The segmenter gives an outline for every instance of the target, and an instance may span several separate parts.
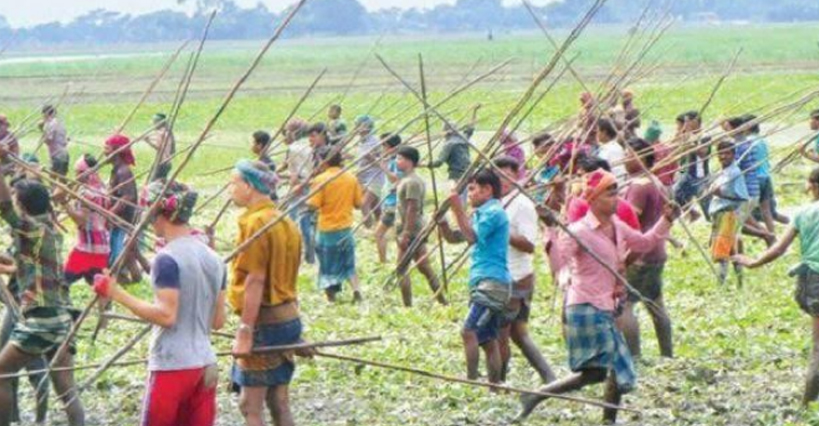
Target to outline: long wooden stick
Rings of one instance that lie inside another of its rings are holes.
[[[401,366],[399,365],[367,360],[360,358],[324,352],[318,352],[316,356],[344,361],[386,369],[405,372],[425,377],[453,383],[458,383],[468,385],[521,394],[534,395],[557,399],[605,408],[641,414],[643,413],[638,410],[622,406],[594,400],[566,395],[518,388],[514,387],[448,376],[420,369]]]
[[[279,39],[284,30],[290,23],[296,14],[308,0],[300,0],[290,11],[287,16],[264,46],[245,72],[233,86],[214,115],[209,121],[191,150],[180,165],[172,174],[161,191],[165,192],[192,158],[198,146],[202,143],[207,135],[212,129],[240,88],[258,66],[266,53],[275,41]],[[115,262],[112,269],[115,275],[124,263],[125,255],[130,251],[137,240],[140,232],[146,227],[151,216],[157,209],[161,200],[158,199],[150,208],[126,243],[123,252]],[[95,296],[92,301],[88,304],[74,324],[68,335],[56,352],[49,368],[52,368],[60,361],[70,342],[76,334],[83,322],[99,299],[99,296]]]
[[[487,144],[486,150],[490,150],[500,139],[505,129],[531,98],[537,88],[553,70],[567,50],[580,35],[597,12],[604,4],[606,0],[596,0],[582,19],[573,30],[561,46],[555,53],[552,58],[530,85],[516,104],[505,117],[501,125]],[[446,199],[434,215],[434,219],[419,233],[419,237],[410,246],[403,257],[399,262],[397,270],[405,270],[420,245],[428,236],[449,207],[449,203]],[[476,159],[469,167],[456,187],[457,192],[463,190],[469,178],[479,166],[482,160]],[[385,61],[377,55],[382,64],[388,66]]]
[[[317,342],[306,342],[295,344],[258,348],[250,355],[237,355],[229,351],[216,353],[216,357],[239,357],[243,358],[248,356],[263,355],[273,353],[318,348],[354,346],[382,340],[381,336],[372,336],[368,337],[331,341]],[[76,371],[92,369],[97,369],[106,364],[102,363],[88,364],[90,365],[55,367],[51,372],[57,372]],[[21,378],[42,373],[49,371],[48,369],[40,369],[23,372],[4,374],[0,374],[0,380],[7,379]],[[124,367],[147,364],[150,360],[147,358],[134,360],[108,363],[108,368],[117,367]],[[136,322],[144,323],[144,321],[135,318]],[[228,335],[229,338],[233,338],[233,335]]]
[[[117,128],[114,132],[114,134],[118,134],[122,132],[137,112],[154,90],[158,84],[163,78],[184,49],[188,45],[189,41],[184,41],[176,51],[171,56],[151,83],[141,97],[136,105]]]
[[[422,102],[425,107],[429,105],[427,101],[427,91],[423,57],[420,53],[418,56],[419,64],[419,70]],[[439,244],[439,252],[441,267],[443,281],[444,293],[448,295],[448,277],[446,271],[446,262],[443,244]],[[430,162],[433,161],[433,150],[432,145],[429,113],[424,114],[425,128],[425,132],[428,151]],[[437,211],[440,207],[438,196],[438,188],[436,183],[435,170],[431,169],[430,171],[434,205]],[[441,228],[438,228],[438,236],[439,240],[443,240]]]
[[[251,236],[233,251],[224,258],[226,262],[230,261],[236,256],[244,250],[269,229],[285,219],[290,211],[294,210],[298,206],[290,206],[280,215],[273,218],[259,229],[255,234]],[[460,87],[435,104],[436,107],[444,104],[473,85],[476,84],[506,66],[510,61],[505,61],[492,69]],[[322,189],[322,188],[336,179],[344,172],[352,168],[358,160],[357,160],[346,166],[335,175],[318,186],[314,188],[303,198],[307,199]],[[399,134],[405,130],[417,120],[423,118],[423,112],[394,132]],[[350,141],[355,136],[351,134],[342,142],[342,145]]]

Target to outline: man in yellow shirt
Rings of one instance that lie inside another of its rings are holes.
[[[319,262],[319,275],[318,284],[320,289],[324,290],[329,301],[334,302],[337,293],[341,291],[343,282],[349,281],[353,289],[353,300],[357,303],[363,300],[360,290],[360,285],[355,266],[355,242],[352,230],[353,224],[353,211],[362,207],[364,200],[363,191],[355,175],[341,169],[342,156],[339,151],[329,147],[324,147],[317,152],[325,169],[313,180],[313,190],[315,194],[307,201],[308,207],[318,212],[318,233],[316,251]]]
[[[228,303],[241,318],[233,346],[234,354],[247,354],[255,347],[291,344],[301,342],[302,325],[299,316],[296,288],[301,255],[302,241],[298,226],[289,218],[285,218],[267,229],[236,257],[231,267],[232,277],[227,292]],[[241,387],[240,408],[248,426],[260,426],[264,424],[263,416],[265,401],[277,426],[290,426],[294,424],[289,407],[288,386],[295,369],[291,353],[237,358],[231,374],[233,382]],[[238,246],[249,240],[267,224],[282,216],[269,197],[270,180],[274,178],[265,163],[242,160],[236,165],[231,182],[231,198],[236,205],[245,209],[238,221],[239,231],[236,242]]]

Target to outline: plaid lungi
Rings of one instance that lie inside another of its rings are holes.
[[[715,213],[713,217],[711,239],[712,260],[717,261],[723,261],[729,259],[737,243],[739,230],[741,229],[741,224],[739,214],[737,210],[726,210]]]
[[[68,336],[72,327],[76,312],[64,307],[34,307],[23,312],[23,318],[15,323],[9,342],[25,353],[33,355],[52,355],[65,340]],[[70,352],[74,354],[73,343],[69,347]]]
[[[597,368],[613,370],[616,375],[617,387],[622,392],[628,392],[636,386],[636,374],[632,357],[620,331],[616,329],[612,313],[598,309],[590,304],[569,305],[566,310],[566,330],[570,369],[574,372]]]
[[[320,230],[317,237],[316,252],[319,262],[319,274],[318,287],[322,290],[326,290],[332,287],[339,286],[353,277],[356,273],[355,254],[355,240],[351,228],[347,228],[342,230],[325,232]]]

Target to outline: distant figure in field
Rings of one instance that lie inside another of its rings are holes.
[[[809,130],[814,133],[810,143],[804,144],[800,147],[800,153],[806,158],[816,163],[819,163],[819,109],[818,109],[811,112],[809,118]]]
[[[346,122],[342,119],[342,107],[337,104],[329,106],[328,115],[327,131],[330,144],[334,144],[342,140],[347,134],[348,130]]]
[[[341,292],[343,284],[349,281],[353,290],[353,299],[355,303],[363,301],[359,279],[356,269],[356,260],[355,239],[353,234],[354,210],[362,208],[364,195],[358,180],[352,172],[341,170],[342,155],[331,147],[323,147],[318,151],[323,164],[318,175],[313,179],[312,186],[313,195],[307,200],[307,206],[318,214],[318,234],[316,240],[316,250],[319,263],[318,287],[325,292],[328,301],[335,302],[337,294]]]
[[[16,172],[16,167],[14,163],[9,157],[10,155],[19,157],[20,153],[19,144],[17,138],[10,130],[10,123],[8,119],[5,115],[0,114],[0,146],[2,149],[2,154],[0,154],[0,172],[4,175],[14,175]]]
[[[380,167],[385,174],[388,183],[387,194],[382,202],[382,214],[378,225],[375,232],[375,236],[379,257],[379,262],[383,264],[387,262],[387,255],[388,247],[386,235],[389,230],[394,227],[396,221],[397,197],[397,188],[404,173],[398,168],[397,161],[397,151],[402,141],[400,135],[386,134],[381,135],[382,144],[382,148],[386,157],[385,162],[379,162]]]
[[[56,107],[50,105],[45,105],[42,110],[43,121],[42,126],[43,135],[42,140],[48,149],[49,155],[51,162],[51,171],[60,176],[66,176],[68,171],[70,158],[67,148],[68,141],[66,129],[63,124],[58,120]]]
[[[302,236],[305,263],[312,265],[315,261],[315,213],[304,205],[305,197],[309,191],[309,180],[313,173],[314,162],[313,155],[308,139],[309,124],[300,118],[293,118],[287,123],[285,133],[285,142],[287,149],[285,167],[289,176],[290,187],[289,191],[298,207],[291,211],[290,217],[298,223]]]
[[[259,161],[264,164],[269,168],[272,178],[274,178],[270,183],[270,196],[271,200],[276,201],[278,198],[277,194],[278,176],[275,162],[270,155],[269,148],[271,141],[271,137],[268,132],[259,130],[253,133],[252,138],[252,153],[256,155]]]
[[[153,118],[153,124],[155,128],[146,140],[149,145],[157,151],[157,157],[151,177],[151,181],[163,180],[167,178],[172,168],[172,158],[176,151],[176,144],[175,137],[168,122],[167,117],[164,113],[156,113]]]
[[[742,226],[742,211],[750,199],[744,177],[741,172],[736,157],[735,146],[732,142],[725,140],[718,144],[718,157],[723,170],[713,182],[707,193],[713,197],[709,207],[709,214],[712,219],[711,248],[712,254],[712,260],[718,264],[720,285],[725,282],[728,272],[728,263],[732,255],[739,253],[739,232]],[[741,264],[735,263],[735,271],[740,286],[742,286]]]
[[[414,244],[425,224],[424,215],[424,205],[426,190],[424,181],[416,173],[416,168],[420,159],[420,153],[415,147],[404,146],[398,149],[396,157],[396,166],[401,176],[396,190],[398,223],[396,227],[399,264],[403,257],[407,254],[407,250]],[[425,242],[422,242],[412,254],[412,259],[416,261],[418,270],[425,277],[431,290],[440,304],[446,305],[447,301],[440,291],[440,286],[436,274],[430,265]],[[412,307],[412,286],[409,275],[399,271],[402,277],[400,285],[404,307]]]
[[[379,204],[385,182],[385,175],[378,165],[381,160],[382,150],[381,142],[375,134],[375,122],[369,115],[363,115],[356,118],[355,123],[355,130],[359,136],[358,147],[358,170],[357,174],[359,181],[365,192],[363,211],[365,227],[371,229],[380,219],[381,209]]]

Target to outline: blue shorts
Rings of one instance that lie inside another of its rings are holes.
[[[498,338],[501,324],[502,315],[493,311],[485,306],[475,303],[471,303],[464,325],[464,329],[475,333],[479,344],[482,345]]]
[[[111,231],[110,236],[110,246],[109,263],[109,267],[113,265],[113,264],[123,251],[128,233],[123,229],[118,227],[114,227]]]
[[[234,384],[243,387],[271,387],[289,384],[295,371],[295,365],[291,360],[286,360],[276,367],[268,370],[250,371],[243,370],[236,364],[232,365],[231,378]],[[253,347],[260,347],[293,344],[301,342],[302,326],[301,319],[297,318],[286,323],[258,325],[254,331],[253,342]]]

